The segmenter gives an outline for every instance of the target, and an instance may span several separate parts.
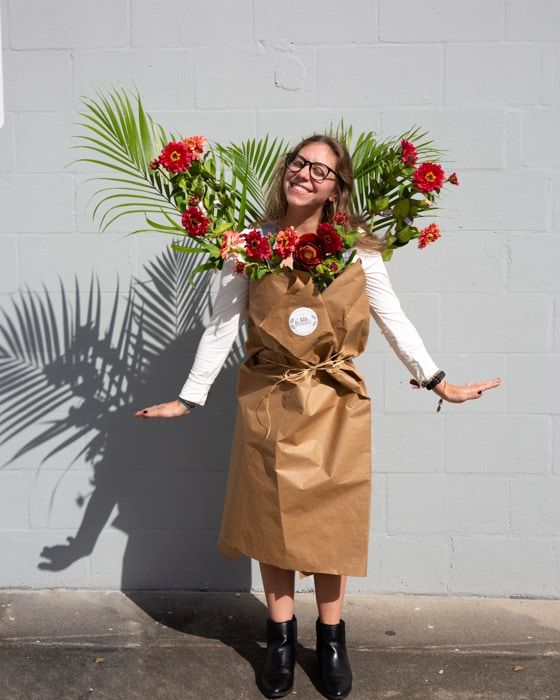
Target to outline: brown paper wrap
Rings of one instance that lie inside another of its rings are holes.
[[[241,367],[238,380],[238,405],[218,548],[230,559],[243,553],[263,563],[300,572],[301,577],[318,572],[366,577],[371,497],[371,427],[370,404],[362,377],[351,360],[364,351],[369,330],[369,313],[363,269],[359,261],[351,264],[320,294],[307,272],[285,270],[250,282],[248,321],[247,361]],[[316,330],[304,337],[293,332],[287,322],[293,310],[302,307],[314,310],[318,320]]]

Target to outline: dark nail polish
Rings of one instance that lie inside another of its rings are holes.
[[[143,414],[146,414],[147,412],[147,410],[143,410]]]

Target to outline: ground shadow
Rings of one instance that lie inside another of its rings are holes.
[[[235,650],[252,668],[254,675],[254,684],[259,687],[259,678],[266,656],[266,619],[268,615],[266,605],[254,596],[234,597],[217,593],[210,596],[196,597],[192,594],[183,594],[176,592],[166,592],[128,591],[127,596],[154,620],[168,628],[196,637],[217,640]],[[308,677],[317,690],[321,694],[315,650],[304,646],[298,642],[297,649],[297,664]],[[157,629],[153,633],[155,638],[158,634]]]

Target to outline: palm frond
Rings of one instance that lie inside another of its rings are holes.
[[[379,141],[373,131],[361,132],[354,143],[352,126],[346,126],[342,119],[336,127],[331,126],[327,132],[342,142],[348,150],[352,159],[354,179],[354,186],[351,209],[369,223],[372,231],[382,231],[391,221],[392,217],[371,216],[371,197],[376,197],[380,192],[380,183],[389,184],[388,195],[385,188],[384,192],[389,198],[389,209],[402,194],[402,184],[395,178],[391,178],[391,169],[400,151],[400,144],[402,139],[413,141],[420,158],[425,161],[439,160],[444,151],[433,147],[433,141],[423,140],[427,132],[421,132],[420,127],[414,126],[398,136]]]
[[[270,140],[268,135],[263,138],[245,141],[238,145],[232,143],[227,146],[215,145],[215,150],[223,165],[219,175],[224,181],[233,200],[233,217],[237,228],[245,228],[263,215],[265,206],[265,194],[281,155],[287,152],[288,145],[285,140],[277,138]]]
[[[137,196],[151,206],[150,212],[159,213],[159,209],[176,212],[168,180],[164,174],[149,168],[149,163],[165,143],[169,140],[163,128],[159,125],[145,112],[138,91],[135,96],[136,112],[125,88],[115,88],[108,97],[97,89],[98,100],[84,97],[85,110],[78,113],[83,120],[75,123],[87,132],[73,136],[81,142],[71,147],[86,149],[98,157],[81,157],[69,163],[85,162],[104,167],[123,176],[116,181],[132,186]],[[94,195],[100,198],[93,214],[94,220],[100,206],[108,204],[113,197],[122,197],[128,200],[133,199],[132,195],[124,193],[122,187],[99,189]],[[105,231],[116,219],[125,214],[143,213],[143,210],[128,208],[126,202],[120,205],[123,210],[117,217],[109,218],[110,209],[101,217],[100,230]],[[88,180],[116,180],[103,175]],[[103,194],[110,189],[116,190],[118,194]]]

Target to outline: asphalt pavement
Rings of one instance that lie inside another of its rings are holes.
[[[80,591],[55,589],[40,591],[0,591],[0,699],[5,700],[81,700],[99,698],[111,700],[246,699],[263,698],[255,682],[264,659],[266,608],[262,594],[229,593]],[[352,699],[455,700],[560,700],[560,600],[544,600],[462,597],[402,596],[348,596],[343,615],[354,678]],[[295,686],[291,696],[303,700],[322,697],[317,684],[314,644],[316,610],[313,593],[298,593],[295,598],[299,632]]]

